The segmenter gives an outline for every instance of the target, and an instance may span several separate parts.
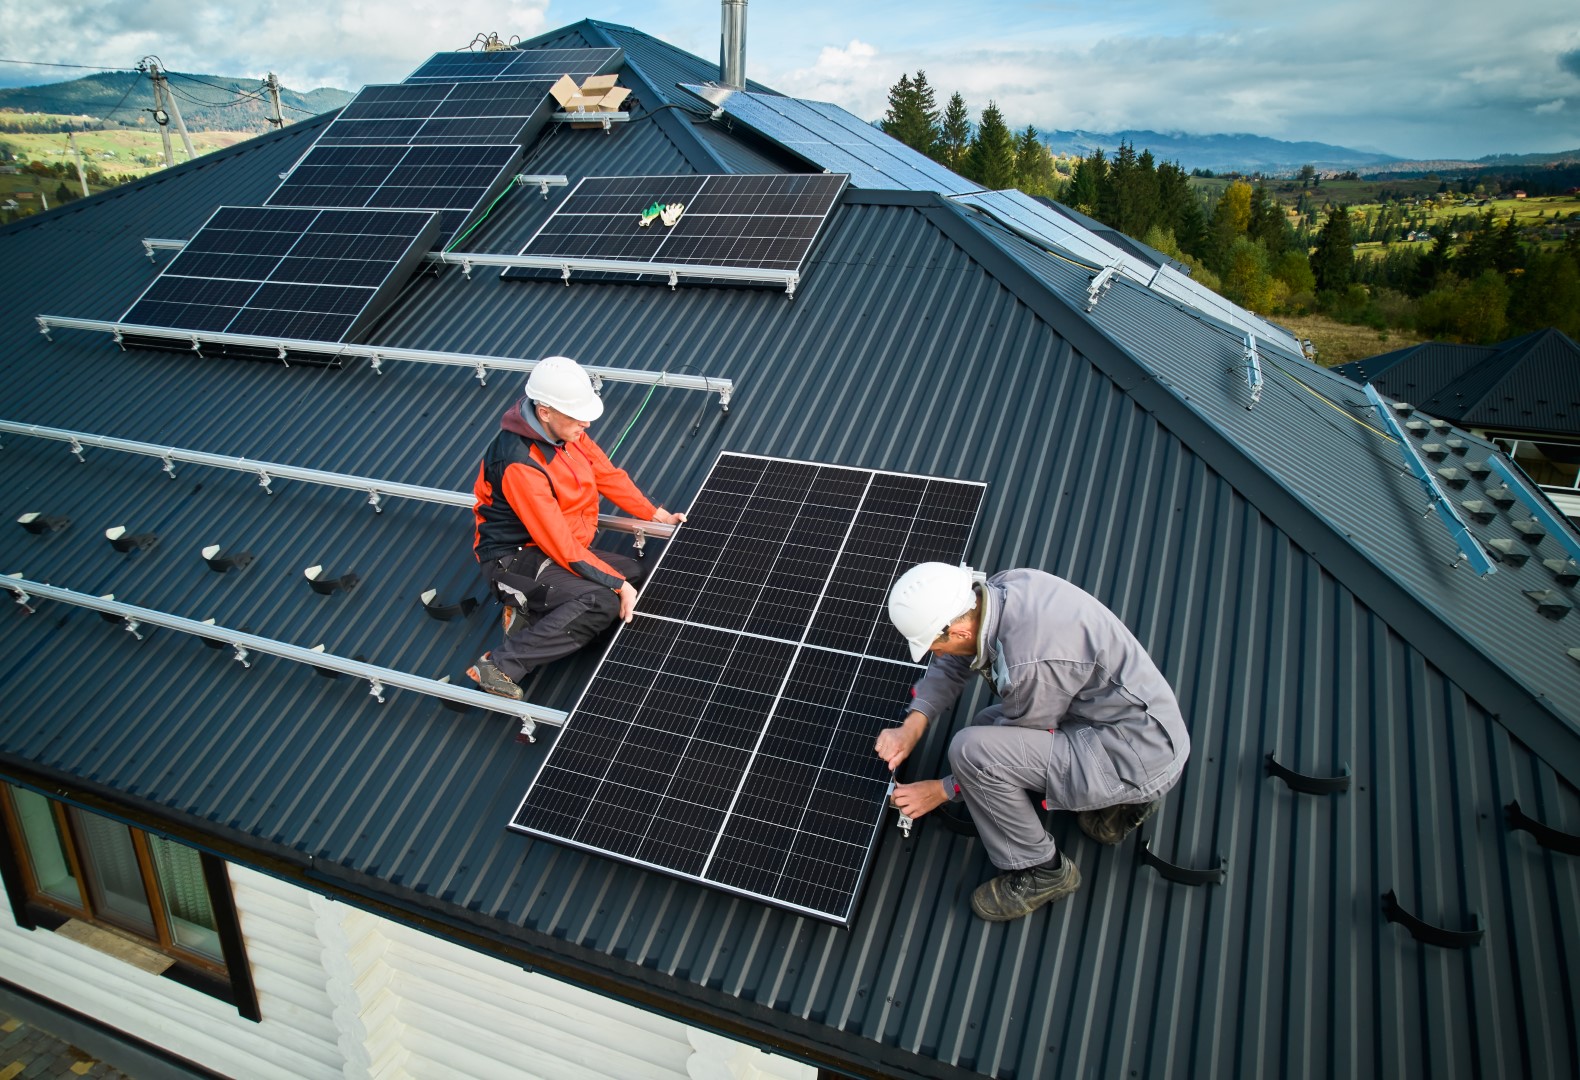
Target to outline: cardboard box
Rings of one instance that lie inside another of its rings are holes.
[[[569,101],[578,96],[580,92],[574,80],[567,76],[562,76],[551,88],[550,93],[560,107],[564,109]]]
[[[600,95],[615,88],[618,77],[616,74],[590,76],[582,83],[581,90],[582,95]]]

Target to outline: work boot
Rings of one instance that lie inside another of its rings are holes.
[[[1078,868],[1069,855],[1064,855],[1059,868],[1033,867],[1003,873],[975,888],[971,898],[971,906],[976,915],[987,921],[996,922],[1008,921],[1025,916],[1041,906],[1064,898],[1077,890],[1082,880]]]
[[[1079,812],[1078,823],[1083,832],[1096,842],[1107,845],[1117,845],[1122,839],[1159,810],[1161,799],[1145,803],[1131,804],[1121,804],[1096,810]]]
[[[496,695],[517,700],[523,699],[523,690],[490,661],[490,653],[485,653],[473,666],[468,668],[466,674],[484,690]]]

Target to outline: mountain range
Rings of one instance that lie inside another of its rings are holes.
[[[63,82],[32,86],[0,89],[0,110],[90,117],[95,120],[128,126],[144,124],[153,105],[152,83],[146,74],[134,71],[98,73]],[[169,72],[169,85],[188,129],[195,131],[266,131],[272,107],[257,78]],[[354,96],[351,92],[326,87],[301,93],[281,86],[282,111],[288,123],[341,107]]]

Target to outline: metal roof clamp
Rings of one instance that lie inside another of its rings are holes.
[[[287,347],[282,343],[277,344],[277,358],[287,367],[289,367]]]
[[[438,589],[430,588],[421,593],[419,599],[426,613],[439,621],[448,621],[457,616],[467,617],[478,607],[479,602],[476,597],[466,596],[452,604],[441,603],[438,598]],[[447,678],[439,681],[448,681]]]
[[[125,620],[125,629],[132,634],[135,640],[142,641],[144,636],[139,632],[141,624],[135,617],[127,617]]]
[[[119,327],[114,327],[111,332],[113,339],[117,345],[123,352],[127,351],[124,341],[124,336]]]
[[[373,507],[375,513],[381,513],[382,509],[380,505],[381,499],[380,493],[375,489],[369,489],[368,504]]]
[[[31,606],[31,596],[19,585],[7,585],[14,593],[15,602],[23,608],[24,614],[34,614],[36,609]],[[20,580],[26,577],[22,571],[4,576]]]
[[[571,266],[567,263],[561,264],[561,277],[566,286],[569,287],[571,275]]]
[[[153,245],[148,238],[143,238],[142,243],[146,254],[151,263],[156,263],[155,250]]]
[[[588,372],[590,380],[594,393],[601,396],[603,388],[603,380],[602,375],[596,372]]]
[[[791,272],[785,277],[786,293],[787,300],[793,300],[799,279],[799,274]]]
[[[50,324],[48,319],[43,316],[35,316],[35,319],[38,324],[40,332],[48,340],[53,342],[50,330]]]
[[[536,743],[535,737],[536,723],[531,718],[523,717],[521,720],[521,727],[517,737],[517,741],[523,741],[529,743]]]
[[[260,486],[265,490],[266,494],[273,495],[271,486],[272,482],[272,478],[269,473],[265,470],[260,469],[257,474]]]
[[[1113,263],[1096,274],[1089,286],[1087,292],[1087,303],[1085,309],[1088,313],[1092,311],[1099,300],[1111,286],[1120,268],[1119,263]]]
[[[248,650],[242,645],[233,643],[233,659],[240,663],[245,668],[250,669],[251,665]]]
[[[382,357],[376,352],[369,355],[370,366],[376,375],[382,375]]]
[[[472,265],[471,260],[462,254],[460,262],[464,277],[469,281],[471,277]]]
[[[1140,846],[1139,859],[1143,864],[1152,866],[1165,880],[1190,886],[1213,885],[1223,884],[1226,876],[1226,860],[1219,854],[1216,867],[1192,868],[1166,861],[1151,849],[1152,837],[1146,837]]]
[[[1395,891],[1391,888],[1382,898],[1382,912],[1386,921],[1404,926],[1416,941],[1443,948],[1462,949],[1479,945],[1484,935],[1484,928],[1478,915],[1473,912],[1470,917],[1471,928],[1466,930],[1454,930],[1428,923],[1416,915],[1406,910],[1399,904]]]
[[[721,412],[729,413],[729,406],[732,394],[733,385],[728,385],[719,392]]]
[[[202,343],[200,337],[195,335],[191,337],[191,346],[192,350],[202,356]]]
[[[381,704],[385,703],[385,698],[383,695],[384,688],[381,682],[378,678],[374,677],[370,679],[370,687],[369,692],[371,696],[375,697],[376,701]]]
[[[637,557],[641,558],[645,556],[646,531],[639,525],[632,529],[633,544]]]
[[[161,459],[163,463],[163,470],[172,480],[176,479],[176,474],[173,459],[170,453],[161,454]]]
[[[678,286],[678,273],[676,269],[671,268],[668,273],[668,283],[673,292]]]
[[[487,375],[489,370],[486,364],[480,361],[475,366],[475,370],[476,376],[480,384],[485,388],[487,384]]]
[[[82,445],[74,435],[69,441],[69,450],[81,463],[85,463],[85,458]]]

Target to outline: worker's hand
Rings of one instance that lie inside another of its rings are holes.
[[[912,711],[901,726],[888,728],[878,734],[875,745],[876,754],[888,765],[891,772],[907,759],[925,733],[927,726],[927,717],[921,713]]]
[[[627,581],[622,583],[617,592],[619,599],[619,619],[627,624],[632,621],[634,614],[634,607],[637,600],[637,590]]]
[[[657,523],[667,525],[677,525],[683,523],[686,519],[685,513],[672,513],[661,507],[656,510],[652,520]]]
[[[890,797],[891,804],[912,821],[921,817],[949,800],[949,794],[940,780],[927,780],[914,783],[895,785]]]

